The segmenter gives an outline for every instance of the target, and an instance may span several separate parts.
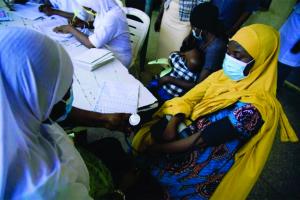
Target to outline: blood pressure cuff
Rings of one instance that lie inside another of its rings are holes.
[[[222,119],[212,123],[205,128],[202,132],[201,136],[204,142],[207,146],[217,146],[221,144],[223,144],[238,137],[238,133],[237,129],[235,129],[228,117],[226,117]]]

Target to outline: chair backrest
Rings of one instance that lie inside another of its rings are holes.
[[[150,20],[150,19],[148,15],[142,11],[134,8],[124,7],[123,9],[127,17],[127,21],[129,26],[130,37],[132,46],[133,57],[130,67],[134,64],[141,49],[145,40],[149,28]]]
[[[120,7],[124,7],[124,4],[122,0],[115,0],[115,1]]]

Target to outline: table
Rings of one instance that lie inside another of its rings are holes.
[[[97,96],[96,92],[94,88],[100,83],[107,81],[115,81],[122,82],[123,85],[130,84],[135,84],[139,85],[139,89],[138,108],[147,106],[153,104],[158,100],[146,89],[141,82],[133,77],[128,71],[126,67],[121,64],[122,63],[115,58],[113,61],[92,72],[82,69],[75,64],[77,63],[73,63],[74,67],[74,78],[73,85],[74,101],[73,105],[79,108],[89,110],[93,110],[93,106],[87,97],[87,94]],[[35,23],[43,19],[32,20],[23,18],[19,16],[14,12],[8,11],[4,4],[0,0],[0,8],[5,9],[11,14],[12,21],[0,22],[0,29],[11,27],[24,27],[32,29],[35,29],[34,24]],[[71,59],[79,55],[88,49],[82,45],[73,37],[65,41],[58,41],[65,49],[68,53],[70,55]],[[88,83],[88,87],[82,85],[87,85]]]

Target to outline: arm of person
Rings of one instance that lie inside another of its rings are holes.
[[[71,19],[75,16],[73,15],[75,14],[59,10],[52,8],[51,4],[44,4],[39,7],[39,11],[44,13],[48,16],[54,15],[58,15],[66,18]]]
[[[70,33],[80,42],[85,46],[88,48],[95,48],[95,47],[90,41],[88,37],[84,34],[71,25],[64,25],[54,28],[55,33],[56,32],[65,33]]]
[[[252,13],[253,12],[246,11],[242,13],[239,18],[234,25],[233,25],[231,29],[226,32],[226,34],[228,37],[232,37],[240,28],[243,23],[249,18]]]
[[[175,140],[178,134],[177,133],[178,127],[181,122],[185,119],[185,115],[181,113],[179,113],[177,114],[171,118],[172,119],[168,122],[167,126],[164,131],[162,137],[164,141],[171,141]]]
[[[164,11],[164,1],[162,1],[162,4],[161,4],[159,12],[157,18],[155,22],[154,27],[155,32],[159,32],[160,30],[162,19]]]
[[[188,150],[192,147],[197,143],[197,139],[200,135],[200,132],[198,132],[186,138],[174,141],[168,143],[160,144],[154,144],[148,148],[148,152],[151,153],[176,153],[183,152]]]
[[[78,126],[97,127],[101,127],[106,128],[112,130],[118,130],[126,133],[131,131],[129,122],[129,118],[130,114],[120,113],[106,114],[95,112],[84,110],[74,107],[73,106],[68,118],[63,122]]]
[[[227,35],[230,37],[234,35],[241,26],[250,16],[254,11],[258,10],[260,4],[260,0],[245,0],[241,1],[242,5],[239,6],[242,11],[241,14],[235,23],[229,31],[227,31]]]
[[[187,91],[193,88],[196,84],[185,80],[175,79],[177,78],[169,76],[165,76],[159,79],[159,84],[162,85],[168,84],[172,84],[184,89],[184,90],[188,90]]]
[[[200,75],[197,81],[197,83],[200,83],[201,82],[209,76],[212,72],[211,71],[204,68],[201,70],[201,71]]]

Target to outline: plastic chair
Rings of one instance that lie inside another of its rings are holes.
[[[124,7],[124,4],[122,0],[115,0],[115,1],[120,7]]]
[[[124,7],[123,9],[127,17],[128,27],[129,25],[129,30],[131,38],[132,49],[133,57],[130,67],[132,67],[136,60],[145,40],[149,27],[150,23],[150,19],[148,15],[142,11],[139,10],[134,8]]]

